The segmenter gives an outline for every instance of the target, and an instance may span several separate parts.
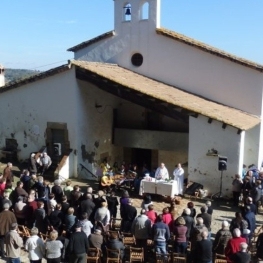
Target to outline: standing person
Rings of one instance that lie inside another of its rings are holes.
[[[224,254],[225,249],[228,242],[232,237],[232,234],[228,228],[229,227],[229,223],[227,221],[223,221],[222,223],[222,227],[216,234],[215,239],[213,243],[213,253],[216,254]]]
[[[231,256],[231,261],[232,259],[233,263],[250,263],[251,256],[247,251],[248,245],[246,243],[242,242],[241,244],[240,242],[240,250]]]
[[[145,256],[145,260],[147,260],[147,252],[146,254],[147,241],[151,236],[151,222],[148,218],[146,214],[146,210],[144,209],[142,209],[140,215],[134,219],[133,224],[132,222],[131,233],[135,236],[136,242],[136,246],[139,247],[143,247],[144,249]]]
[[[156,223],[153,224],[152,229],[152,235],[155,245],[155,249],[157,253],[166,254],[167,252],[166,248],[166,244],[170,238],[170,231],[168,227],[163,221],[163,215],[161,214],[157,216]]]
[[[75,228],[75,232],[71,235],[68,247],[70,258],[69,262],[72,263],[86,263],[87,261],[87,252],[89,248],[89,245],[88,238],[85,233],[81,231],[81,225],[80,223],[76,223]]]
[[[185,226],[187,227],[187,231],[186,236],[188,241],[189,241],[191,232],[195,225],[194,218],[190,216],[191,212],[192,211],[188,208],[186,208],[183,210],[182,217],[184,218],[185,222]]]
[[[155,223],[156,223],[157,215],[156,210],[155,212],[154,207],[152,204],[148,206],[148,210],[149,209],[146,213],[146,214],[151,221],[152,225]]]
[[[132,205],[132,200],[130,199],[128,199],[128,203],[126,205],[122,205],[121,214],[122,221],[121,222],[121,231],[124,232],[129,232],[131,231],[131,227],[133,222],[137,215],[137,211],[135,207],[133,206]]]
[[[22,262],[20,260],[21,248],[23,245],[23,240],[20,236],[17,231],[18,225],[17,223],[12,223],[11,226],[10,231],[6,234],[5,238],[6,250],[6,257],[10,260],[7,262],[12,263],[18,263]]]
[[[155,173],[155,179],[158,180],[162,180],[169,179],[169,174],[167,168],[166,168],[164,163],[162,163],[161,162],[160,167],[158,167]]]
[[[44,152],[40,159],[40,163],[42,167],[42,170],[41,175],[42,175],[48,170],[52,163],[52,161],[50,157],[51,156],[48,156],[46,152]]]
[[[206,230],[201,233],[202,240],[197,242],[196,245],[195,251],[194,252],[194,256],[193,258],[195,263],[212,263],[212,242],[208,238],[209,233]]]
[[[250,206],[246,206],[245,209],[245,213],[244,218],[247,222],[248,224],[248,228],[250,231],[250,239],[254,233],[254,232],[256,228],[256,220],[254,212],[251,211]]]
[[[233,202],[234,206],[238,206],[239,202],[239,200],[241,193],[242,187],[243,181],[242,183],[241,177],[238,173],[237,175],[236,173],[235,178],[232,183],[233,200]]]
[[[38,229],[35,227],[33,227],[30,232],[31,235],[27,240],[25,244],[25,249],[28,251],[29,255],[30,263],[41,263],[42,259],[45,255],[45,245],[43,241],[38,235]]]
[[[90,219],[91,219],[90,217],[92,213],[94,214],[95,213],[94,208],[95,210],[95,204],[92,199],[92,195],[90,193],[86,193],[84,198],[85,199],[81,201],[80,206],[81,213],[87,213],[87,217]],[[92,212],[94,211],[94,213]]]
[[[229,240],[225,249],[225,254],[228,263],[232,263],[231,256],[237,252],[239,251],[240,244],[243,242],[247,243],[246,242],[246,239],[242,237],[241,236],[241,231],[237,228],[233,230],[233,238],[232,238]]]
[[[117,207],[119,204],[117,197],[115,196],[115,192],[113,191],[111,191],[110,195],[106,196],[107,201],[108,205],[108,210],[109,208],[111,218],[116,218],[117,214]]]
[[[63,247],[63,245],[61,241],[60,240],[56,240],[58,237],[58,232],[54,230],[50,232],[49,239],[46,243],[45,245],[46,249],[46,253],[47,263],[60,263],[61,255],[61,250]]]
[[[177,183],[178,194],[181,195],[183,194],[184,186],[184,169],[182,168],[180,163],[178,163],[174,171],[173,170],[174,181],[178,182]]]
[[[197,218],[199,217],[203,218],[203,222],[206,227],[207,227],[209,234],[208,238],[210,239],[211,235],[211,223],[212,219],[211,215],[207,213],[208,209],[209,208],[205,205],[203,206],[202,206],[200,210],[201,210],[201,214],[199,214],[198,213]]]
[[[44,203],[42,201],[38,201],[37,203],[37,207],[39,207],[34,211],[35,227],[37,227],[41,233],[45,234],[47,229],[46,223],[45,221],[46,213],[44,209]]]
[[[119,250],[120,252],[120,257],[122,261],[123,262],[125,247],[122,241],[118,238],[118,234],[114,232],[110,233],[108,241],[106,243],[106,247],[109,249]],[[114,254],[111,256],[114,256],[115,252]]]
[[[7,165],[3,171],[3,178],[7,180],[5,181],[8,181],[13,182],[13,178],[12,167],[12,163],[10,162],[8,162]]]
[[[51,194],[52,193],[55,195],[55,199],[57,203],[61,203],[63,194],[63,189],[62,191],[60,180],[58,180],[58,179],[54,181],[54,185],[51,190]]]
[[[141,208],[146,210],[147,212],[148,210],[148,206],[153,204],[152,201],[151,195],[147,194],[143,197],[143,200],[141,204]]]
[[[10,230],[10,225],[17,222],[16,218],[13,212],[9,211],[10,207],[9,203],[5,203],[3,206],[4,210],[0,213],[0,249],[1,257],[3,257],[5,256],[4,245],[4,241],[6,233]]]
[[[83,214],[82,212],[81,219],[79,222],[81,224],[81,228],[84,233],[85,233],[88,238],[91,233],[91,229],[93,228],[93,224],[88,220],[88,217],[87,213],[84,212]]]
[[[66,185],[63,189],[64,194],[67,198],[68,202],[72,201],[71,200],[71,192],[73,191],[73,187],[70,185],[72,184],[71,180],[67,180],[69,181],[66,181]]]
[[[176,253],[179,253],[186,254],[187,244],[187,238],[186,236],[187,232],[187,228],[185,225],[185,221],[183,217],[178,217],[175,221],[173,232],[175,237],[174,244],[174,249]]]
[[[110,219],[110,212],[107,207],[107,203],[106,202],[102,202],[101,205],[101,207],[96,210],[94,218],[95,222],[96,223],[101,222],[105,231],[107,231],[109,227]]]

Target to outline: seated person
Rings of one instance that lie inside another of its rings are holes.
[[[100,189],[106,189],[108,191],[110,190],[110,186],[111,186],[116,183],[114,181],[109,174],[106,174],[102,176],[100,182]]]
[[[121,260],[123,260],[125,247],[123,243],[119,238],[117,233],[112,232],[109,237],[108,242],[107,240],[106,246],[108,249],[112,249],[119,250],[120,252],[120,256]],[[111,255],[115,257],[117,255],[113,254],[115,255]]]

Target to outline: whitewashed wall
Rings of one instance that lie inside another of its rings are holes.
[[[228,157],[227,167],[227,171],[224,171],[223,176],[223,180],[222,191],[223,195],[232,195],[232,181],[235,174],[240,172],[243,164],[240,160],[240,155],[243,150],[242,145],[242,138],[241,134],[237,134],[237,129],[228,126],[224,130],[221,123],[214,121],[210,124],[207,122],[207,118],[200,116],[197,118],[190,117],[189,149],[189,164],[188,168],[189,176],[189,180],[203,184],[205,189],[206,189],[212,194],[219,192],[221,172],[218,169],[218,156],[206,156],[207,152],[213,148],[217,150],[220,155]]]
[[[260,137],[260,125],[257,125],[257,126],[245,132],[245,137],[244,156],[244,164],[246,164],[248,166],[252,164],[258,165],[258,157],[260,153],[259,148],[259,139],[255,139]]]
[[[78,149],[77,153],[78,157],[78,173],[81,178],[91,178],[91,175],[84,170],[81,171],[79,164],[82,164],[96,175],[99,171],[99,166],[103,158],[106,157],[111,165],[116,161],[121,162],[123,158],[123,154],[122,147],[115,147],[112,143],[113,110],[121,101],[116,97],[99,89],[88,82],[78,81],[79,85],[78,92],[78,139]],[[95,108],[96,103],[101,105],[101,108]]]
[[[18,154],[19,161],[22,161],[28,158],[30,153],[34,151],[38,151],[41,147],[45,145],[45,133],[47,126],[47,122],[58,122],[67,123],[70,145],[73,150],[76,149],[77,134],[76,130],[77,124],[76,94],[75,96],[76,85],[75,74],[73,70],[70,70],[44,79],[4,92],[0,94],[0,148],[4,147],[6,138],[13,138],[17,140],[19,149],[21,150]],[[76,173],[76,166],[73,171]]]

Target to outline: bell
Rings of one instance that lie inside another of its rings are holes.
[[[125,15],[131,15],[131,10],[129,7],[127,8],[126,9]]]

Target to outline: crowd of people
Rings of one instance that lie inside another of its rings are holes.
[[[41,262],[44,257],[48,263],[67,262],[86,262],[89,248],[99,248],[102,252],[102,256],[106,256],[106,249],[116,249],[120,251],[121,260],[127,260],[127,250],[123,242],[122,234],[127,233],[134,235],[136,247],[144,248],[144,256],[145,262],[149,262],[156,253],[165,256],[172,252],[187,256],[188,263],[212,263],[217,254],[225,257],[228,263],[250,263],[251,256],[248,250],[256,228],[257,201],[254,197],[253,192],[258,180],[252,180],[252,186],[249,190],[241,185],[241,191],[244,195],[244,203],[231,222],[223,221],[221,229],[217,231],[214,241],[211,240],[211,227],[213,215],[213,209],[210,201],[201,207],[200,212],[196,210],[193,202],[188,202],[181,215],[175,200],[161,211],[157,210],[150,195],[145,194],[140,207],[135,207],[128,191],[123,191],[120,198],[116,196],[114,190],[107,193],[101,190],[94,192],[91,186],[82,191],[79,185],[73,185],[69,179],[63,187],[60,181],[56,180],[51,184],[40,175],[32,174],[27,170],[23,171],[15,188],[13,184],[12,166],[8,164],[4,172],[0,177],[0,253],[1,257],[15,263],[20,262],[20,253],[22,247],[27,250],[30,262]],[[259,234],[256,245],[258,258],[263,258],[263,234]],[[24,226],[30,230],[30,237],[24,238],[19,231],[19,226]],[[119,216],[121,221],[119,232],[109,231]],[[174,173],[179,173],[182,168],[178,165]],[[151,246],[149,246],[149,240],[152,240]],[[241,195],[237,195],[239,202]],[[236,176],[235,181],[240,179]],[[47,238],[44,243],[43,237]],[[155,174],[158,175],[158,168]],[[164,169],[161,164],[160,169]]]

